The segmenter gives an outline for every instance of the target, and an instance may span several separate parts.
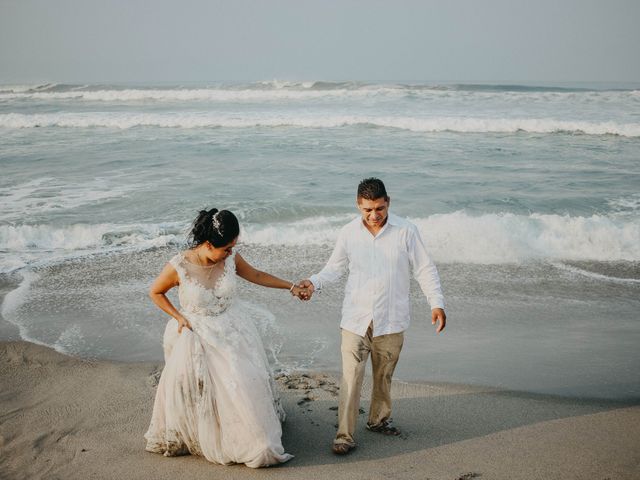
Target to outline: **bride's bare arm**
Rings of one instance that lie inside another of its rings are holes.
[[[179,277],[174,267],[168,263],[152,284],[149,290],[149,295],[153,302],[163,311],[177,320],[179,324],[178,332],[181,333],[183,326],[192,329],[188,320],[184,317],[179,312],[168,299],[165,294],[172,288],[179,285]]]
[[[305,292],[306,289],[298,287],[295,283],[281,279],[273,275],[256,269],[247,262],[238,252],[235,256],[236,268],[236,273],[242,278],[252,283],[271,288],[287,289],[294,295],[300,297],[300,294]]]

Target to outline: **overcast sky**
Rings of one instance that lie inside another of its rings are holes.
[[[292,80],[315,80],[507,82],[640,81],[640,0],[451,0],[447,1],[263,0],[148,0],[0,0],[0,83],[61,82],[142,82]]]

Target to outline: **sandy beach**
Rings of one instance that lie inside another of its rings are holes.
[[[363,418],[357,429],[358,448],[348,457],[335,457],[329,450],[336,422],[337,390],[335,377],[324,373],[303,372],[278,377],[288,415],[282,440],[287,451],[296,456],[290,463],[277,467],[255,470],[242,466],[218,466],[193,456],[168,458],[145,452],[143,435],[148,425],[161,364],[89,361],[62,355],[50,349],[25,342],[1,342],[0,347],[0,478],[5,479],[147,479],[204,478],[369,479],[395,478],[420,479],[639,479],[640,475],[640,408],[637,403],[554,397],[455,385],[394,383],[394,420],[404,433],[396,439],[365,431]],[[368,404],[363,400],[362,413]]]
[[[640,480],[640,60],[640,1],[376,1],[84,1],[0,0],[0,475],[0,480],[292,480]],[[348,435],[356,417],[355,450],[334,455],[344,349],[370,328],[372,338],[359,410],[349,401]],[[373,362],[377,373],[392,364],[392,418],[398,437],[367,430],[365,422],[387,416],[371,399]],[[217,465],[195,454],[170,457],[148,451],[181,453],[191,437],[190,450],[220,461],[246,459],[250,465],[291,460],[268,468]],[[270,407],[274,389],[267,367],[273,371],[287,417],[281,429]],[[182,315],[194,330],[173,340]],[[315,285],[310,299],[298,286],[307,280]]]

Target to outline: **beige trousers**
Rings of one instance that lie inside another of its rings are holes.
[[[398,361],[404,338],[403,332],[373,337],[373,327],[371,323],[364,337],[355,334],[343,329],[341,347],[343,372],[339,395],[338,430],[334,444],[342,443],[355,444],[353,437],[359,412],[361,390],[368,357],[371,353],[372,364],[373,386],[368,421],[368,425],[378,425],[390,418],[391,410],[391,397],[390,392],[392,375]]]

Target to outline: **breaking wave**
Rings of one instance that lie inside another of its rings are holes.
[[[184,128],[275,128],[280,127],[315,128],[367,127],[396,129],[421,133],[444,132],[471,133],[513,133],[522,132],[547,134],[554,133],[562,133],[596,135],[616,135],[628,137],[640,137],[640,123],[597,122],[560,120],[549,118],[490,118],[444,117],[424,118],[412,117],[374,116],[299,116],[294,115],[246,117],[242,118],[206,113],[174,113],[170,114],[132,113],[105,113],[0,114],[0,128],[30,128],[45,127],[86,128],[99,127],[121,129],[140,127]]]
[[[435,214],[425,218],[413,218],[436,261],[484,264],[517,263],[540,260],[545,261],[576,260],[607,261],[640,261],[640,220],[596,215],[590,217],[548,214],[519,215],[507,213],[472,215],[462,211],[445,214]],[[100,224],[96,225],[82,224],[58,227],[44,225],[0,226],[0,251],[7,252],[0,271],[11,271],[15,263],[8,260],[13,255],[19,256],[27,253],[64,253],[65,257],[110,251],[138,251],[171,245],[182,246],[188,225],[179,223],[134,225]],[[351,216],[337,216],[267,224],[245,223],[242,228],[241,241],[246,244],[298,246],[332,246],[341,228]]]
[[[143,101],[166,102],[202,101],[213,102],[225,102],[303,100],[343,97],[347,98],[378,97],[406,98],[444,96],[507,98],[526,100],[561,98],[584,98],[587,102],[599,97],[603,100],[637,100],[637,88],[595,88],[546,86],[471,84],[373,84],[362,82],[307,81],[303,82],[274,80],[247,84],[188,86],[162,86],[134,87],[107,85],[77,85],[55,84],[29,85],[0,85],[0,100],[71,100],[91,102],[136,102]]]

